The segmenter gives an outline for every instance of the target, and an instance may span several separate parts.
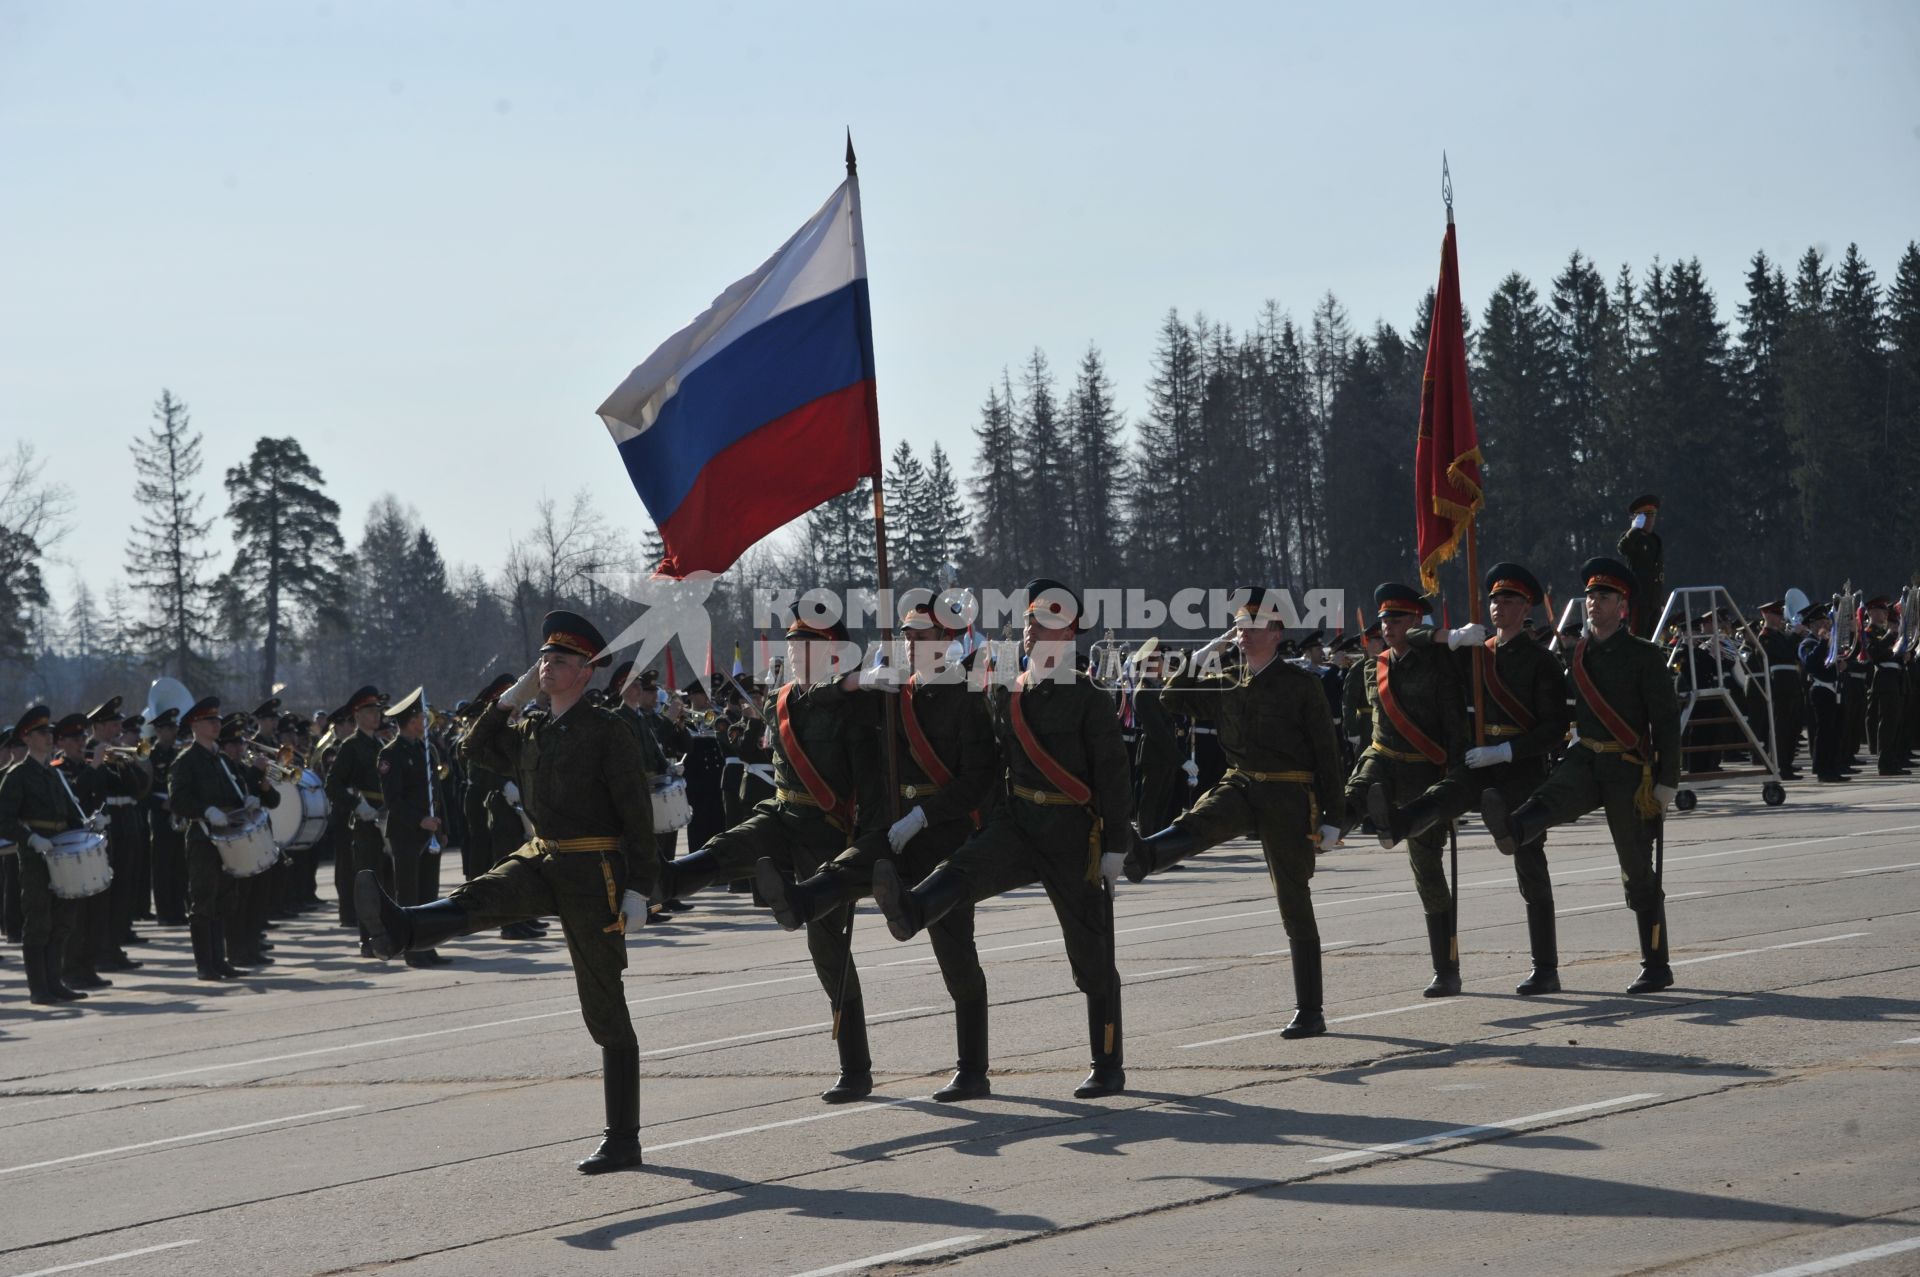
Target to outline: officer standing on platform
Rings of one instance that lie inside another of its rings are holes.
[[[1664,552],[1662,540],[1655,530],[1660,510],[1660,497],[1649,493],[1635,499],[1630,506],[1631,523],[1628,530],[1620,538],[1618,550],[1640,587],[1632,602],[1631,632],[1638,637],[1653,638],[1652,629],[1657,623],[1667,597],[1664,573]]]
[[[1631,570],[1616,560],[1595,557],[1580,569],[1586,595],[1587,631],[1568,663],[1577,694],[1575,722],[1578,738],[1539,789],[1517,808],[1510,810],[1500,789],[1487,789],[1482,796],[1482,811],[1498,848],[1512,855],[1554,826],[1604,807],[1620,867],[1627,903],[1636,915],[1642,958],[1642,972],[1627,991],[1636,995],[1672,986],[1662,885],[1653,856],[1660,823],[1678,788],[1680,772],[1680,707],[1662,648],[1627,632],[1625,623],[1636,586]]]

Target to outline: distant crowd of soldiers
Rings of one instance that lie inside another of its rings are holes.
[[[621,986],[626,933],[685,913],[697,892],[718,886],[750,894],[786,930],[802,930],[831,1013],[840,1074],[821,1098],[840,1104],[872,1093],[872,1059],[850,928],[856,902],[871,897],[900,941],[926,931],[955,1007],[956,1069],[934,1098],[951,1103],[990,1094],[987,980],[973,940],[974,905],[1019,886],[1041,884],[1060,924],[1074,984],[1085,995],[1091,1071],[1073,1094],[1092,1099],[1125,1089],[1121,986],[1114,959],[1113,892],[1236,837],[1260,842],[1287,937],[1296,1008],[1281,1037],[1325,1033],[1320,944],[1309,887],[1317,859],[1356,830],[1406,852],[1431,941],[1431,998],[1460,992],[1458,877],[1446,865],[1463,814],[1478,810],[1498,850],[1513,858],[1534,962],[1520,995],[1560,989],[1546,832],[1603,809],[1641,941],[1637,994],[1672,985],[1658,840],[1684,772],[1705,779],[1741,750],[1765,773],[1790,780],[1804,729],[1820,781],[1841,782],[1870,741],[1883,774],[1906,774],[1919,680],[1892,599],[1868,599],[1840,645],[1822,608],[1762,604],[1756,624],[1716,615],[1660,625],[1658,500],[1642,497],[1618,552],[1581,568],[1582,619],[1559,633],[1534,619],[1547,594],[1526,566],[1502,561],[1482,576],[1488,624],[1435,625],[1433,600],[1398,582],[1380,585],[1364,633],[1287,639],[1273,590],[1246,588],[1230,629],[1199,649],[1215,660],[1112,690],[1087,673],[1080,594],[1052,577],[1029,582],[1016,679],[927,680],[904,669],[836,667],[850,635],[791,614],[782,680],[727,677],[668,692],[653,670],[613,667],[591,622],[565,611],[544,618],[540,660],[522,676],[503,674],[440,717],[417,691],[395,701],[365,685],[334,710],[303,719],[274,700],[229,717],[212,697],[145,723],[118,701],[57,720],[36,706],[8,734],[0,795],[8,937],[22,944],[33,1002],[73,1002],[133,966],[134,922],[189,927],[197,978],[222,981],[271,965],[271,923],[320,907],[318,867],[331,859],[339,924],[357,932],[362,956],[436,967],[444,941],[483,930],[537,942],[550,915],[561,918],[588,1028],[603,1050],[608,1130],[588,1173],[638,1162],[638,1048]],[[243,844],[271,809],[318,787],[329,801],[310,842],[252,859]],[[931,653],[978,659],[928,603],[901,618],[910,666]],[[58,841],[103,848],[113,885],[90,896],[57,889]],[[1687,696],[1731,663],[1747,673],[1727,696],[1746,724],[1685,723]],[[464,883],[442,898],[440,853],[458,847]],[[686,820],[662,818],[664,789],[683,792]]]

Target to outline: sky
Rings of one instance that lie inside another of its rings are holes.
[[[978,406],[1002,368],[1044,348],[1063,384],[1090,342],[1104,351],[1124,410],[1140,411],[1157,327],[1170,307],[1245,327],[1269,298],[1301,320],[1332,289],[1363,331],[1382,318],[1404,331],[1438,270],[1441,152],[1452,163],[1465,302],[1475,313],[1509,270],[1542,289],[1576,247],[1603,269],[1699,256],[1730,320],[1755,250],[1790,265],[1810,244],[1836,255],[1854,241],[1885,282],[1920,227],[1920,5],[1908,3],[1244,3],[696,4],[27,2],[0,3],[0,447],[24,438],[84,504],[48,573],[59,598],[82,576],[99,594],[119,576],[133,510],[130,451],[163,386],[185,401],[204,440],[209,513],[225,510],[220,478],[263,435],[299,437],[343,508],[350,543],[384,492],[413,505],[451,562],[497,567],[541,498],[589,489],[602,509],[638,532],[648,522],[594,409],[635,364],[789,236],[841,180],[844,129],[859,150],[884,447],[941,444],[969,471]]]

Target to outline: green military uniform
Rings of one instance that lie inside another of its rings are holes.
[[[1903,665],[1895,646],[1898,635],[1891,625],[1868,622],[1861,635],[1861,646],[1866,661],[1870,666],[1867,704],[1868,736],[1877,760],[1877,771],[1881,776],[1906,775],[1903,721],[1906,697]],[[1876,598],[1868,604],[1869,611],[1890,606],[1890,599]]]
[[[1805,682],[1799,660],[1799,640],[1784,630],[1763,625],[1759,635],[1761,657],[1766,663],[1771,693],[1774,761],[1783,779],[1799,779],[1797,760],[1802,735],[1807,725],[1808,711]],[[1772,602],[1761,606],[1762,613],[1773,612],[1784,617],[1784,603]]]
[[[227,927],[235,899],[235,880],[224,872],[222,860],[210,837],[204,814],[210,806],[224,813],[240,808],[245,800],[215,745],[195,742],[183,747],[170,768],[168,806],[179,820],[186,823],[185,847],[187,911],[197,973],[200,979],[228,978],[239,974],[227,958]],[[182,715],[182,730],[188,732],[196,719],[218,716],[219,702],[206,699]]]
[[[98,973],[102,970],[131,970],[143,964],[132,962],[118,946],[113,887],[77,902],[73,928],[63,955],[63,978],[69,986],[79,989],[105,988],[111,984]],[[113,822],[112,802],[130,803],[138,785],[120,766],[107,764],[103,753],[97,761],[89,761],[80,753],[65,756],[58,771],[70,787],[82,810],[95,818],[95,827],[105,817],[109,863],[116,883],[128,872],[124,856],[116,853],[113,844],[125,821]]]
[[[1551,828],[1603,807],[1618,859],[1626,900],[1639,922],[1644,965],[1642,978],[1630,992],[1666,987],[1673,981],[1668,963],[1662,887],[1652,854],[1662,810],[1653,788],[1677,789],[1680,775],[1680,706],[1662,649],[1631,634],[1624,624],[1604,640],[1583,639],[1569,660],[1576,690],[1575,741],[1539,789],[1512,813],[1497,793],[1482,798],[1490,829],[1503,851],[1513,851]],[[1613,561],[1597,558],[1581,570],[1588,590],[1629,591],[1634,583],[1628,568]],[[1636,738],[1620,740],[1593,696],[1602,700]]]
[[[1360,753],[1372,739],[1372,710],[1368,695],[1365,668],[1374,661],[1363,644],[1355,661],[1345,669],[1342,684],[1342,709],[1341,713],[1342,735],[1350,745],[1356,762]]]
[[[1667,597],[1664,575],[1664,553],[1662,539],[1655,531],[1630,528],[1619,538],[1617,549],[1628,569],[1632,572],[1639,587],[1631,597],[1631,630],[1638,637],[1653,638],[1652,629],[1657,622]],[[1658,496],[1646,495],[1636,499],[1630,506],[1631,514],[1656,513],[1661,505]]]
[[[1221,780],[1166,829],[1149,836],[1128,859],[1128,876],[1136,881],[1228,839],[1251,836],[1259,838],[1288,941],[1296,989],[1297,1015],[1283,1034],[1297,1038],[1323,1032],[1320,942],[1310,890],[1322,824],[1337,825],[1343,800],[1341,756],[1321,679],[1276,655],[1249,677],[1237,659],[1220,672],[1202,676],[1185,669],[1168,680],[1161,699],[1169,712],[1212,718],[1229,767]],[[1257,617],[1257,608],[1245,609],[1248,625]]]
[[[384,798],[379,767],[380,742],[375,736],[356,727],[338,744],[324,784],[333,812],[342,814],[345,820],[344,836],[335,844],[335,856],[344,856],[354,872],[367,870],[379,875],[386,872],[386,848],[380,813]],[[380,703],[380,694],[370,686],[359,689],[342,710],[343,721],[351,723],[356,710]],[[368,936],[365,920],[355,918],[365,954]]]
[[[84,815],[52,766],[28,756],[0,776],[0,838],[16,844],[21,897],[23,958],[26,963],[31,1001],[41,1004],[82,999],[87,995],[67,987],[61,977],[62,956],[74,921],[74,903],[53,895],[47,859],[31,845],[36,837],[47,839],[85,825]],[[17,732],[23,741],[30,731],[46,729],[50,718],[45,707],[34,707],[21,720]]]
[[[419,905],[437,896],[437,834],[420,826],[429,817],[440,819],[444,825],[448,805],[442,782],[431,775],[434,765],[430,743],[426,739],[414,740],[402,732],[382,748],[378,756],[384,810],[387,814],[386,841],[390,854],[383,858],[385,874],[376,874],[401,906]],[[409,966],[436,966],[447,961],[430,948],[412,950],[405,956]],[[417,692],[388,712],[388,718],[402,722],[420,711]]]
[[[176,828],[168,803],[171,766],[181,751],[179,744],[162,742],[157,739],[148,757],[153,771],[153,787],[146,804],[149,834],[155,920],[162,925],[183,925],[187,922],[185,850],[181,831]],[[177,711],[169,709],[155,719],[177,720]]]
[[[287,866],[283,855],[265,871],[245,878],[229,879],[231,890],[224,895],[222,935],[228,962],[235,967],[264,967],[274,963],[265,953],[265,937],[280,876]],[[221,761],[242,795],[242,802],[253,798],[261,808],[276,808],[281,797],[263,769],[222,750]],[[239,745],[242,739],[236,728],[220,735],[221,746]]]

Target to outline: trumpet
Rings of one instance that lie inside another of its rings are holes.
[[[283,745],[276,751],[266,751],[249,744],[246,757],[247,764],[260,768],[270,780],[277,782],[297,782],[303,769],[293,755],[292,745]]]

